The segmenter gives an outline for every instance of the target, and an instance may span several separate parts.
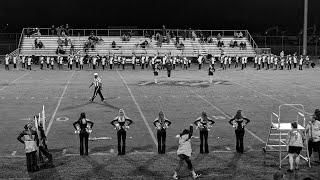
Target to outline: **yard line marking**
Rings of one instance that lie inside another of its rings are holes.
[[[73,72],[67,83],[64,88],[63,92],[60,97],[59,99],[56,107],[53,114],[52,115],[48,125],[46,133],[45,132],[46,136],[47,136],[49,132],[53,122],[56,114],[60,105],[64,95],[72,78],[76,71],[73,71]]]
[[[196,93],[192,90],[190,91],[201,99],[206,102],[210,105],[217,110],[226,117],[230,119],[232,119],[232,117],[228,115],[223,111],[214,105],[206,99],[204,98],[200,95]],[[250,134],[255,138],[260,141],[260,142],[265,144],[266,142],[259,137],[251,131],[249,129],[245,128],[249,133]]]
[[[290,104],[280,99],[273,97],[270,95],[266,94],[254,89],[243,85],[233,81],[229,80],[227,80],[233,83],[238,85],[239,86],[244,87],[242,88],[248,89],[257,93],[270,99],[272,99],[279,102],[283,104]],[[289,105],[293,108],[299,111],[309,115],[311,115],[313,114],[305,111],[303,111],[303,110],[291,105]]]
[[[1,91],[5,89],[11,84],[12,84],[18,80],[29,74],[29,72],[26,73],[21,76],[20,76],[12,81],[7,84],[9,85],[6,85],[0,89],[0,91]]]
[[[146,125],[149,132],[156,146],[158,146],[157,141],[150,126],[149,125],[142,111],[140,106],[136,100],[130,88],[125,80],[121,74],[117,71],[117,73],[122,80],[122,81],[126,87],[128,91],[136,106],[145,124]]]

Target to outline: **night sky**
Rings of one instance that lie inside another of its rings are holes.
[[[278,25],[281,30],[285,30],[292,34],[296,33],[301,30],[303,22],[303,0],[199,0],[97,0],[27,0],[0,0],[0,24],[9,24],[10,30],[12,31],[18,28],[31,26],[48,27],[52,24],[59,25],[69,23],[70,27],[81,28],[105,28],[109,26],[135,26],[139,28],[160,28],[164,24],[168,28],[173,28],[214,29],[247,29],[251,32],[259,32],[263,33],[266,29]],[[309,26],[315,24],[320,29],[320,0],[309,0]]]

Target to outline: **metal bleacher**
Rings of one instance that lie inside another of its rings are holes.
[[[255,43],[248,32],[246,30],[244,38],[235,38],[232,36],[223,36],[221,40],[224,42],[225,47],[221,48],[217,46],[217,39],[213,37],[213,43],[200,43],[199,37],[194,40],[187,38],[180,38],[180,42],[184,44],[183,50],[179,50],[175,45],[175,39],[171,39],[170,43],[163,42],[161,47],[157,46],[157,41],[143,36],[132,36],[130,41],[122,41],[120,34],[117,36],[111,35],[113,36],[103,35],[101,36],[97,35],[97,37],[102,39],[103,41],[97,44],[94,49],[90,49],[87,54],[93,55],[97,54],[102,55],[106,55],[115,54],[123,56],[131,56],[133,53],[138,54],[145,54],[151,56],[157,54],[161,56],[169,53],[172,56],[180,56],[195,57],[201,54],[211,54],[215,56],[220,55],[222,51],[229,56],[246,56],[251,57],[255,56],[255,48],[257,47]],[[27,36],[23,34],[23,30],[19,45],[19,49],[20,55],[24,55],[28,56],[33,55],[38,56],[42,55],[49,56],[56,56],[56,50],[58,46],[58,38],[60,37],[49,35],[35,35]],[[84,45],[88,40],[89,35],[78,35],[77,36],[73,35],[67,37],[71,41],[74,46],[74,51],[84,55]],[[238,47],[230,48],[229,44],[231,40],[235,40],[239,43],[242,42],[246,42],[246,49],[241,49]],[[35,37],[44,44],[44,48],[40,49],[35,49],[34,44]],[[142,48],[137,45],[146,40],[149,42],[149,46]],[[65,55],[70,54],[70,42],[69,45],[63,47],[66,51]],[[112,48],[111,44],[115,40],[117,48]]]

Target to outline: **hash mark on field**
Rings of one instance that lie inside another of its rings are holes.
[[[20,79],[29,74],[29,72],[26,73],[21,76],[20,76],[14,80],[10,82],[5,86],[0,89],[0,91],[1,91],[5,89],[11,84],[15,82]]]
[[[68,87],[68,85],[69,85],[72,78],[76,71],[73,71],[73,72],[70,78],[65,86],[63,91],[59,99],[56,107],[49,122],[49,124],[47,128],[47,130],[45,134],[46,134],[47,137],[48,135],[48,134],[52,125],[53,122],[56,114],[61,103],[63,97]]]
[[[147,128],[156,146],[158,146],[157,141],[150,126],[147,121],[142,111],[140,106],[136,100],[130,88],[125,80],[121,74],[117,71],[117,73],[126,87],[129,93],[137,108]]]

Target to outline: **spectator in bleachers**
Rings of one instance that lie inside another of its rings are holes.
[[[219,40],[217,44],[218,47],[224,47],[224,42]]]
[[[240,31],[238,34],[238,38],[243,38],[243,33]]]
[[[240,42],[240,49],[244,50],[245,48],[246,50],[246,43],[244,42]]]
[[[195,41],[195,40],[197,37],[197,36],[194,30],[192,32],[192,40]]]
[[[116,42],[114,40],[111,45],[113,47],[111,48],[116,48]]]
[[[221,34],[219,32],[217,36],[218,37],[216,37],[219,42],[222,38]]]
[[[162,35],[165,36],[166,36],[166,29],[164,24],[162,27]]]
[[[65,29],[65,33],[68,37],[70,35],[70,31],[69,26],[67,23]]]
[[[50,31],[50,35],[56,35],[56,29],[54,25],[52,25]]]

